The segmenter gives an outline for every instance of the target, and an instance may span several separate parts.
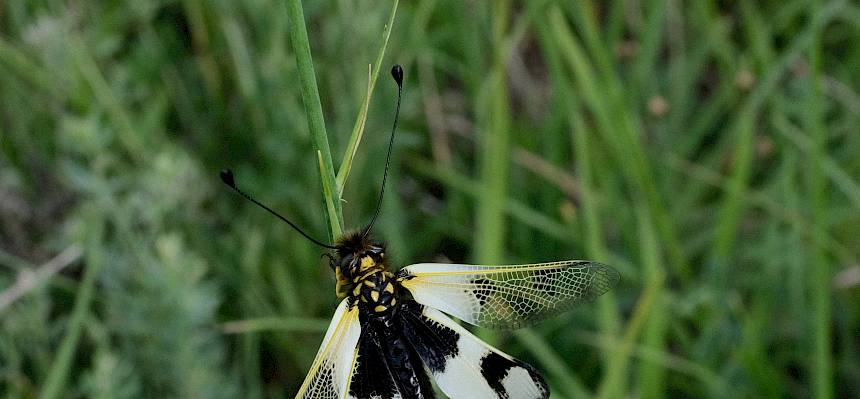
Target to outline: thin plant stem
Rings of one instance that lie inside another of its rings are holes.
[[[290,25],[290,38],[296,59],[301,90],[307,120],[315,151],[319,154],[321,164],[320,167],[322,187],[337,187],[332,159],[319,95],[301,1],[297,0],[287,0],[287,12]],[[344,225],[340,201],[335,190],[330,190],[328,195],[324,197],[326,208],[334,211],[326,213],[328,219],[330,239],[333,241],[342,235]]]

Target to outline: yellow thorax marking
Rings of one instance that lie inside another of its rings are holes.
[[[355,283],[359,283],[360,281],[364,281],[364,283],[371,287],[374,287],[373,282],[368,282],[367,278],[375,273],[384,271],[384,264],[377,264],[371,260],[372,265],[366,267],[362,266],[359,272],[354,276],[353,281]],[[366,264],[363,259],[367,259],[362,257],[362,265]]]
[[[364,256],[366,257],[361,258],[360,270],[365,270],[376,265],[376,263],[371,256]]]
[[[370,257],[363,257],[361,262],[362,268],[361,272],[353,276],[351,281],[346,278],[339,267],[335,269],[337,281],[336,288],[336,292],[339,298],[345,298],[352,288],[352,295],[358,297],[362,286],[366,286],[372,288],[376,288],[376,282],[367,279],[376,273],[382,272],[386,275],[383,278],[384,290],[390,293],[394,294],[394,287],[389,279],[393,277],[391,273],[384,271],[384,264],[377,264],[371,259],[367,261]],[[373,264],[364,268],[368,261]]]
[[[336,276],[336,293],[338,298],[342,298],[346,297],[347,291],[346,293],[348,283],[344,277],[339,266],[335,268]]]

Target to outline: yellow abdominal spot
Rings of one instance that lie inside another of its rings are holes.
[[[389,281],[385,287],[385,291],[386,291],[393,294],[394,292],[394,287]]]
[[[374,309],[375,312],[384,312],[387,308],[385,306],[381,305],[377,305]]]
[[[371,291],[370,294],[371,297],[374,302],[377,302],[379,299],[379,295],[380,295],[378,291]]]

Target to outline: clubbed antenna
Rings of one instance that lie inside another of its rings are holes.
[[[400,65],[395,64],[391,70],[391,74],[398,86],[398,97],[393,126],[389,142],[382,183],[378,200],[374,216],[369,223],[362,234],[365,238],[369,233],[377,218],[380,212],[385,189],[385,185],[388,173],[390,161],[397,125],[398,120],[402,94],[403,70]]]
[[[336,249],[338,247],[323,243],[311,237],[290,221],[265,205],[259,202],[241,190],[236,186],[232,170],[226,169],[220,172],[221,180],[228,186],[234,190],[246,199],[259,206],[288,224],[290,226],[297,231],[303,236],[315,244],[322,247],[330,249]]]

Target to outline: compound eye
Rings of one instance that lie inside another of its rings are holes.
[[[349,271],[354,272],[358,271],[360,263],[360,258],[358,257],[354,257],[350,260],[349,265]]]

